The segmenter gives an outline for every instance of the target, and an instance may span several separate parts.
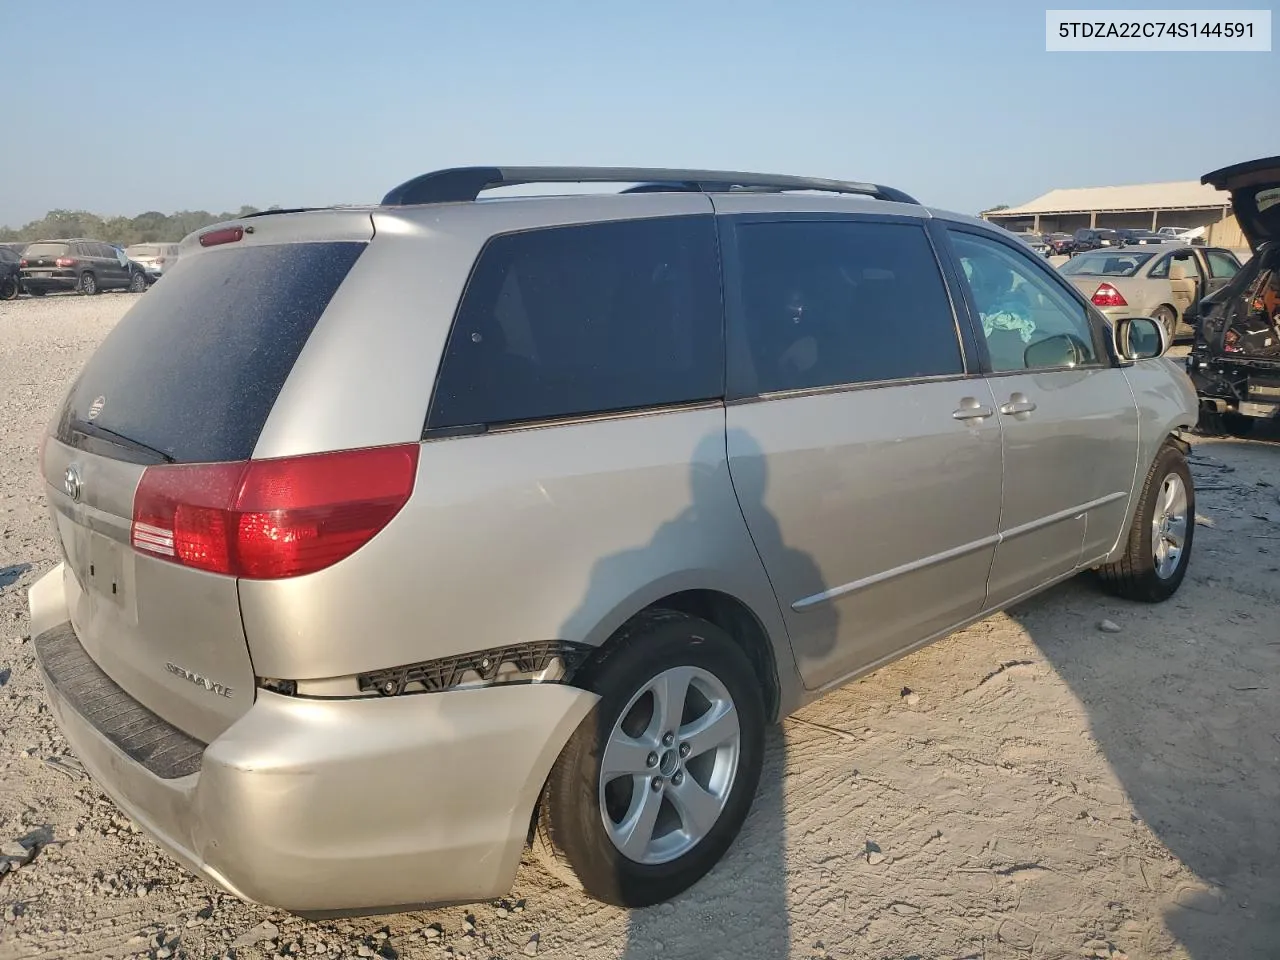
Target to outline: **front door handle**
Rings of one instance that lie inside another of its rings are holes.
[[[980,404],[976,398],[966,397],[960,401],[960,407],[952,412],[953,419],[964,421],[984,419],[993,415],[993,411],[990,407]]]
[[[1015,392],[1008,401],[1000,407],[1000,414],[1015,416],[1028,414],[1036,409],[1037,405],[1023,394],[1019,392]]]

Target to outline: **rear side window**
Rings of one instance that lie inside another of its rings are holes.
[[[244,246],[183,258],[163,282],[147,292],[105,338],[70,391],[59,419],[58,438],[73,445],[82,443],[85,435],[116,436],[152,449],[179,462],[238,460],[249,458],[283,383],[335,291],[365,247],[364,243],[334,242]]]
[[[463,297],[443,359],[428,422],[429,428],[489,425],[672,405],[723,396],[722,314],[714,218],[709,215],[612,222],[537,230],[494,237],[483,249]]]
[[[935,256],[922,227],[914,224],[831,220],[827,221],[748,221],[737,224],[738,277],[732,336],[743,338],[750,369],[734,368],[734,393],[750,394],[959,374],[964,371],[955,321]]]

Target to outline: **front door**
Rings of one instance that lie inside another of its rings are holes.
[[[1101,324],[1065,281],[1014,245],[984,233],[956,228],[947,231],[965,277],[968,302],[982,332],[1002,434],[1003,494],[998,543],[988,585],[987,606],[996,607],[1107,554],[1124,522],[1137,466],[1138,410],[1123,370],[1113,364]]]
[[[776,592],[804,683],[811,689],[834,683],[980,613],[994,548],[1000,501],[1000,434],[990,389],[976,367],[966,371],[959,330],[930,240],[920,219],[798,218],[758,213],[723,217],[730,330],[730,361],[727,450],[733,482],[748,526]],[[717,208],[761,209],[767,198],[717,198]]]

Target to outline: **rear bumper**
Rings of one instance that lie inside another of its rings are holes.
[[[204,750],[197,772],[169,779],[156,775],[74,707],[73,698],[41,658],[41,670],[52,712],[71,746],[93,778],[135,822],[188,869],[241,898],[301,914],[389,910],[428,904],[490,899],[509,891],[524,846],[538,793],[563,744],[596,701],[595,695],[569,686],[535,684],[403,697],[341,700],[308,700],[259,691],[253,707]],[[31,589],[32,632],[38,652],[45,632],[68,629],[60,566]]]
[[[39,276],[35,277],[23,276],[20,281],[25,289],[38,289],[46,291],[54,291],[63,290],[68,291],[75,290],[78,285],[78,278],[74,276],[62,277],[47,277]]]

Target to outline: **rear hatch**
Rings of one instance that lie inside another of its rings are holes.
[[[118,685],[158,716],[206,743],[224,731],[254,700],[255,676],[242,627],[236,578],[215,560],[218,533],[197,504],[214,491],[186,490],[187,503],[165,499],[183,478],[203,483],[250,458],[276,398],[329,301],[372,237],[371,220],[346,216],[342,239],[301,242],[285,216],[255,223],[252,237],[240,226],[219,234],[236,241],[205,250],[191,240],[165,282],[137,302],[105,339],[74,382],[49,430],[40,463],[65,565],[65,588],[74,628],[85,650]]]
[[[1280,156],[1254,160],[1227,167],[1205,174],[1200,182],[1231,193],[1233,209],[1238,223],[1252,250],[1257,251],[1262,244],[1280,237]]]
[[[75,259],[70,244],[55,242],[38,242],[28,246],[22,257],[24,275],[32,277],[70,275]]]

